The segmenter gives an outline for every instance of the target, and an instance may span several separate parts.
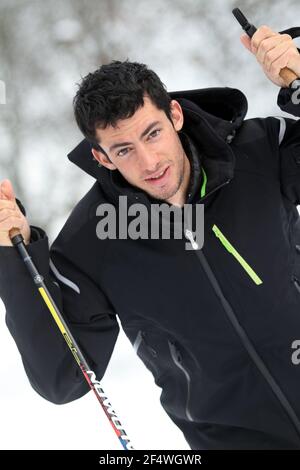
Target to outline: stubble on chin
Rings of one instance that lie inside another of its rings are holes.
[[[184,158],[182,164],[179,174],[176,177],[176,185],[171,189],[167,190],[163,190],[159,193],[150,193],[152,192],[147,191],[150,196],[155,199],[160,200],[167,201],[175,195],[179,190],[183,182],[184,178]]]

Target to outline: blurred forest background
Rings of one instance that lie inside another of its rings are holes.
[[[266,24],[279,31],[300,23],[300,9],[299,0],[276,1],[272,0],[154,0],[54,0],[47,2],[36,0],[0,0],[0,79],[6,83],[6,105],[0,105],[0,178],[11,178],[17,194],[24,204],[32,224],[43,227],[53,240],[74,205],[93,183],[93,179],[69,162],[66,156],[82,138],[73,117],[72,99],[77,89],[76,83],[89,72],[114,59],[121,60],[129,59],[146,63],[157,72],[169,90],[200,88],[215,86],[229,86],[241,89],[247,96],[249,103],[248,117],[281,113],[276,104],[277,88],[265,76],[255,59],[240,43],[241,29],[231,13],[233,7],[238,6],[256,26]]]
[[[169,91],[224,86],[234,87],[244,91],[250,105],[247,117],[275,115],[284,115],[276,105],[279,88],[267,79],[256,60],[240,43],[241,29],[230,11],[235,7],[240,7],[250,21],[258,27],[265,24],[278,31],[294,26],[300,26],[300,0],[275,1],[271,0],[110,0],[0,0],[0,80],[6,85],[6,104],[0,104],[0,179],[9,178],[12,182],[17,196],[24,204],[30,224],[39,226],[46,230],[51,244],[74,206],[92,185],[94,180],[68,161],[67,155],[82,138],[73,117],[72,100],[81,77],[112,60],[130,60],[146,63],[157,72]],[[14,344],[2,320],[0,331],[0,355],[6,358],[1,367],[1,448],[81,448],[111,448],[116,439],[111,435],[111,444],[99,439],[98,407],[83,401],[60,408],[46,402],[30,389]],[[135,356],[124,339],[118,345],[105,379],[109,389],[108,395],[120,413],[121,422],[124,415],[129,423],[128,435],[133,436],[137,448],[188,448],[178,430],[171,424],[154,397],[154,384],[148,373]],[[83,435],[78,434],[74,423],[85,421],[88,407],[89,419]],[[17,378],[18,387],[12,388],[8,384],[12,371]],[[103,417],[103,439],[109,426]],[[57,423],[64,438],[60,441]],[[141,415],[144,423],[142,434]]]

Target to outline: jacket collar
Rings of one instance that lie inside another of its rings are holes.
[[[200,196],[200,190],[202,183],[203,178],[201,171],[202,166],[201,165],[202,156],[199,150],[198,150],[190,136],[182,131],[180,131],[179,136],[183,147],[186,154],[189,159],[191,168],[191,172],[189,185],[187,191],[186,203],[190,203],[196,198]]]

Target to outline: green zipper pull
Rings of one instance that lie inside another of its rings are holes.
[[[255,283],[255,284],[259,285],[263,282],[259,277],[244,259],[231,244],[216,225],[213,225],[212,229],[216,236],[220,239],[221,243],[225,246],[226,250],[232,254],[237,260],[252,279]]]

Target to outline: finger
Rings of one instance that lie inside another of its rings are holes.
[[[287,66],[291,56],[294,52],[292,49],[290,49],[284,53],[279,57],[275,60],[274,60],[270,66],[269,70],[272,75],[279,75],[280,71]]]
[[[16,203],[13,201],[8,200],[0,199],[0,211],[5,208],[9,208],[14,209],[16,208]]]
[[[0,196],[4,199],[13,200],[11,201],[15,200],[15,195],[13,187],[11,181],[8,179],[6,179],[1,182],[1,190],[2,196]]]
[[[277,34],[272,29],[265,25],[261,25],[263,26],[259,27],[252,37],[251,42],[251,49],[255,54],[258,49],[259,45],[261,42],[263,40],[273,36]]]
[[[16,217],[21,218],[19,214],[18,216],[15,211],[16,210],[10,209],[4,209],[0,211],[0,223],[5,220],[9,217]]]
[[[288,41],[286,36],[289,36],[287,35],[276,35],[262,40],[257,51],[256,56],[257,60],[261,63],[264,63],[266,54],[270,51],[275,48],[280,44],[285,43],[289,43],[290,45],[290,41]],[[288,39],[291,39],[290,35]]]
[[[240,37],[240,39],[245,48],[249,50],[251,52],[252,52],[251,49],[251,41],[250,37],[246,34],[242,34]]]
[[[282,56],[286,54],[290,47],[290,43],[285,42],[278,45],[273,49],[271,51],[267,52],[265,56],[264,65],[269,72],[272,65],[272,64],[282,57]],[[288,57],[287,60],[288,62]]]
[[[5,220],[6,221],[1,222],[0,231],[1,232],[6,232],[12,228],[17,228],[21,229],[23,226],[23,219],[22,219],[19,217],[10,217]]]

